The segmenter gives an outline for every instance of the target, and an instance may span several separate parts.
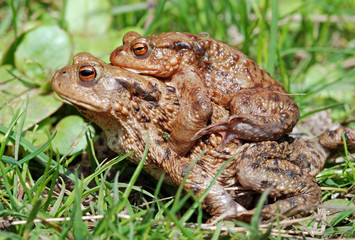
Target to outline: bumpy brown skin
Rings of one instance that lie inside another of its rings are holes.
[[[177,32],[170,32],[144,37],[135,32],[130,32],[125,35],[123,40],[124,44],[112,52],[110,60],[113,64],[142,74],[163,78],[167,84],[172,85],[177,89],[181,108],[173,125],[171,146],[178,154],[185,155],[194,144],[194,141],[209,133],[218,132],[223,136],[225,142],[221,145],[226,145],[233,139],[239,139],[252,141],[275,140],[290,132],[298,120],[299,116],[299,111],[295,102],[287,93],[283,86],[262,69],[258,65],[239,50],[225,43],[206,36]],[[205,127],[213,111],[212,102],[225,108],[229,111],[230,118]],[[184,122],[194,122],[188,126]],[[143,45],[147,48],[142,50]],[[185,132],[184,136],[180,132]]]
[[[106,132],[109,147],[120,155],[135,150],[130,160],[137,163],[141,160],[149,134],[149,150],[144,169],[157,178],[163,170],[167,173],[173,182],[179,185],[187,174],[187,180],[184,186],[185,191],[192,191],[198,198],[207,189],[215,175],[228,159],[234,157],[226,167],[204,199],[203,204],[206,211],[210,213],[213,219],[241,219],[247,221],[253,211],[246,211],[237,201],[236,195],[239,191],[227,189],[233,187],[242,186],[249,190],[260,193],[270,188],[270,197],[281,199],[275,203],[265,206],[262,215],[265,219],[275,216],[277,203],[281,214],[286,214],[289,209],[306,207],[305,211],[309,211],[311,207],[320,202],[321,198],[320,188],[312,176],[319,172],[323,165],[328,153],[316,140],[310,141],[300,141],[290,138],[277,141],[266,141],[244,144],[239,147],[234,143],[229,144],[221,151],[217,150],[222,142],[222,137],[213,133],[198,140],[192,148],[189,157],[182,157],[170,149],[167,136],[172,130],[172,125],[180,110],[179,100],[174,88],[157,79],[133,73],[124,69],[106,64],[87,53],[80,53],[75,56],[73,65],[65,67],[57,72],[51,80],[52,87],[59,95],[76,106],[83,115],[97,123]],[[213,108],[212,123],[226,120],[228,116],[228,111],[220,105],[212,103]],[[340,130],[334,134],[327,134],[321,138],[326,142],[338,141],[332,147],[342,144]],[[189,173],[187,171],[191,163],[205,150],[205,154],[198,160]],[[345,129],[353,145],[354,141],[355,131],[351,129]]]

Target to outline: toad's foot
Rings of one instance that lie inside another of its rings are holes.
[[[336,149],[343,146],[344,145],[343,138],[343,133],[347,144],[350,148],[354,148],[355,146],[355,129],[353,129],[349,127],[340,127],[335,130],[329,131],[327,131],[322,134],[319,139],[319,143],[324,147],[328,149]]]
[[[276,203],[267,205],[262,209],[262,219],[268,219],[276,215],[278,207],[280,214],[287,214],[290,210],[303,207],[310,208],[321,202],[321,190],[314,178],[298,166],[287,160],[289,153],[284,151],[288,150],[287,144],[278,144],[275,142],[266,142],[261,143],[255,143],[251,144],[244,150],[239,162],[236,167],[237,169],[237,178],[241,185],[246,188],[261,193],[268,189],[271,189],[268,196],[279,199]],[[281,159],[277,157],[279,151]],[[286,156],[282,156],[283,151]]]

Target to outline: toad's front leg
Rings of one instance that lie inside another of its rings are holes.
[[[232,139],[237,139],[253,141],[276,140],[287,133],[291,132],[299,117],[299,111],[297,106],[293,99],[289,95],[280,93],[270,89],[261,89],[254,88],[250,89],[245,89],[238,91],[231,101],[230,104],[231,117],[227,121],[215,123],[199,131],[193,138],[193,140],[197,139],[206,134],[216,132],[221,133],[224,139],[222,146],[227,145]]]
[[[278,207],[280,213],[287,216],[290,210],[294,214],[304,211],[308,212],[321,202],[321,190],[314,178],[298,166],[287,160],[287,153],[284,157],[285,159],[275,157],[274,151],[280,146],[277,142],[266,142],[250,144],[240,157],[236,168],[237,174],[237,178],[241,185],[246,188],[261,193],[270,188],[269,196],[280,200],[275,203],[264,206],[262,213],[262,218],[268,219],[276,215]]]
[[[185,156],[187,152],[191,149],[195,142],[190,139],[196,134],[196,132],[205,127],[212,114],[212,105],[211,101],[199,76],[192,70],[186,70],[176,75],[172,80],[177,87],[178,91],[180,108],[175,119],[172,124],[172,129],[170,141],[170,147],[181,156]]]

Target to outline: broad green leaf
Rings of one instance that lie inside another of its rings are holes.
[[[16,98],[22,93],[28,90],[28,89],[29,88],[24,85],[17,79],[15,75],[19,74],[17,70],[15,69],[10,65],[4,65],[0,67],[0,112],[3,107],[4,107],[15,98]],[[1,113],[0,116],[0,123],[4,122],[1,117]]]
[[[96,57],[101,59],[107,62],[109,61],[109,57],[112,51],[119,46],[122,45],[122,41],[123,35],[122,31],[110,31],[101,36],[94,36],[86,37],[81,35],[79,36],[73,36],[73,42],[74,48],[75,53],[82,52],[89,52]]]
[[[109,62],[109,58],[112,51],[119,46],[122,45],[122,41],[124,34],[130,31],[135,31],[143,35],[144,30],[140,28],[136,27],[128,27],[130,28],[125,28],[120,31],[112,30],[107,32],[101,36],[92,36],[88,37],[82,36],[77,35],[73,36],[73,41],[74,49],[75,53],[80,52],[90,52],[91,54],[104,61]]]
[[[76,153],[86,148],[87,142],[85,136],[85,131],[89,128],[91,133],[94,134],[95,132],[94,128],[86,123],[82,117],[74,115],[72,115],[64,118],[58,123],[56,127],[57,135],[52,142],[53,149],[57,152],[62,155],[69,153],[71,155]]]
[[[13,117],[13,112],[18,109],[27,96],[27,94],[29,98],[29,102],[24,126],[24,130],[31,128],[35,124],[41,121],[46,118],[52,114],[62,105],[61,101],[55,98],[53,94],[42,94],[39,89],[33,89],[29,91],[24,92],[11,100],[6,102],[7,103],[0,108],[0,124],[7,126]],[[15,88],[11,90],[18,90]],[[20,84],[17,86],[21,86]]]
[[[101,35],[106,32],[109,27],[111,23],[111,7],[108,0],[71,0],[66,2],[65,14],[64,18],[69,31],[70,32],[75,35],[82,35],[86,36],[95,35]]]
[[[51,126],[51,122],[50,118],[46,118],[31,130],[25,132],[25,138],[35,146],[38,147],[46,143],[50,138]]]
[[[345,199],[333,199],[329,200],[323,203],[323,204],[327,206],[340,207],[338,208],[347,207],[354,207],[355,205],[355,204]]]
[[[23,39],[17,48],[15,55],[15,64],[18,69],[32,79],[34,83],[41,84],[46,75],[54,73],[58,69],[68,64],[71,54],[71,44],[70,39],[67,33],[57,26],[40,26],[26,33]]]
[[[329,214],[327,217],[327,222],[332,222],[334,225],[334,222],[338,223],[340,221],[345,218],[354,213],[354,203],[345,199],[332,199],[322,203],[326,206],[329,206],[340,209],[339,210],[339,212],[337,212],[334,214]],[[347,210],[346,209],[346,208],[352,208]]]

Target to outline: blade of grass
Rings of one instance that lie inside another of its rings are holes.
[[[22,174],[21,173],[20,169],[17,166],[16,169],[16,174],[18,178],[20,181],[22,187],[25,192],[25,194],[30,201],[32,200],[32,197],[24,179]],[[14,192],[14,196],[18,195],[17,194],[17,192]],[[18,184],[14,185],[17,186],[17,185]]]
[[[216,229],[211,239],[212,240],[218,240],[220,235],[223,221],[221,221],[217,223]]]
[[[113,205],[114,205],[118,204],[119,200],[119,190],[118,192],[119,187],[118,184],[119,172],[117,172],[114,179],[113,188],[112,187],[113,191]]]
[[[143,153],[142,159],[139,163],[132,176],[128,185],[119,202],[109,210],[106,214],[104,218],[100,221],[95,229],[94,234],[92,235],[97,236],[103,233],[105,228],[106,228],[108,223],[111,222],[112,217],[116,217],[117,213],[121,212],[128,200],[128,197],[142,169],[143,169],[144,163],[148,153],[149,139],[149,135],[148,133],[147,137],[145,149]],[[132,155],[133,152],[128,153]]]
[[[209,185],[204,191],[201,195],[186,212],[181,218],[180,221],[182,222],[186,222],[191,216],[195,210],[202,202],[209,192],[217,180],[220,175],[231,161],[236,157],[234,156],[233,156],[227,160],[222,166],[216,174]]]
[[[342,175],[348,175],[347,178],[353,178],[351,179],[350,179],[353,184],[355,181],[355,169],[353,164],[349,159],[349,152],[347,146],[346,138],[344,132],[342,132],[342,137],[344,148],[345,158],[346,162],[346,166],[344,168],[344,174]],[[350,174],[346,171],[349,167],[350,165],[351,173],[353,174]]]
[[[154,18],[151,23],[146,30],[144,34],[146,36],[152,34],[153,30],[157,27],[155,26],[157,22],[160,17],[166,3],[166,0],[161,0],[163,1],[160,1],[159,5],[156,11]]]
[[[16,11],[14,0],[11,0],[10,3],[11,8],[12,12],[13,21],[14,37],[16,39],[18,35],[17,17],[17,9]]]
[[[138,191],[143,194],[149,197],[154,198],[154,195],[150,193],[150,192],[140,188],[141,187],[133,186],[132,190]],[[121,188],[127,188],[128,184],[124,183],[118,183],[118,189]],[[108,187],[108,188],[113,189],[113,184],[109,183],[110,182],[105,182],[105,185],[109,186]],[[83,196],[85,196],[90,194],[93,192],[90,190],[94,188],[92,188],[86,192],[84,193],[87,194]]]
[[[0,216],[8,216],[17,217],[23,219],[27,218],[28,216],[29,215],[20,212],[16,210],[15,211],[11,210],[1,210],[0,212]]]
[[[59,208],[62,203],[66,188],[64,187],[66,186],[65,183],[61,177],[59,177],[60,180],[62,184],[62,187],[58,196],[57,197],[55,202],[51,208],[50,213],[49,211],[49,215],[54,216],[52,217],[56,216],[56,212],[57,212]]]
[[[134,153],[133,151],[121,156],[116,158],[106,163],[102,168],[96,169],[94,173],[87,177],[82,181],[84,181],[83,185],[85,189],[88,185],[93,179],[104,171],[111,166],[123,160],[133,154]],[[61,207],[58,211],[56,216],[61,216],[73,202],[74,200],[75,188],[72,193],[69,196],[66,202]]]
[[[262,194],[259,200],[255,209],[255,213],[252,218],[251,221],[251,225],[258,229],[258,226],[261,213],[263,207],[267,197],[269,195],[270,189],[266,189]]]
[[[355,53],[355,49],[353,48],[338,48],[324,47],[315,46],[311,47],[294,47],[283,50],[280,54],[282,58],[283,57],[290,54],[294,54],[298,52],[302,52],[303,51],[311,53],[311,52],[322,53],[330,53],[345,54],[354,55]]]
[[[178,211],[177,204],[179,203],[180,197],[184,188],[184,186],[187,180],[188,176],[191,171],[191,170],[195,164],[196,164],[198,160],[200,160],[202,156],[206,153],[206,150],[205,150],[201,152],[190,164],[182,181],[180,184],[178,189],[175,195],[175,201],[173,205],[172,209],[176,209],[176,211],[172,210],[173,213]]]
[[[17,161],[15,165],[21,166],[22,164],[27,162],[35,157],[41,153],[49,144],[52,141],[56,134],[54,134],[47,142],[40,147],[38,148],[34,151],[22,159],[18,161]],[[5,170],[5,174],[6,173],[10,171],[16,167],[14,166],[10,166]],[[13,158],[5,156],[3,156],[2,159],[5,163],[5,159],[13,159]],[[0,174],[0,178],[2,175],[3,174]],[[15,158],[14,160],[16,161]]]
[[[46,201],[43,207],[43,210],[48,211],[49,204],[50,204],[53,198],[52,196],[53,196],[54,189],[57,184],[57,180],[59,176],[59,170],[60,169],[56,168],[51,179],[52,180],[48,194],[47,200]],[[52,151],[51,151],[50,155],[49,159],[52,159]]]
[[[23,240],[23,237],[16,236],[15,233],[12,233],[4,231],[0,231],[0,239],[15,240]]]
[[[163,216],[165,209],[167,209],[174,203],[174,199],[172,199],[166,203],[163,205],[162,205],[160,209],[156,214],[154,219],[158,220],[159,219],[163,218]]]
[[[275,64],[277,56],[277,41],[278,15],[278,0],[272,0],[272,16],[270,34],[270,40],[269,51],[266,70],[273,76],[274,76],[274,72]]]
[[[39,198],[42,193],[42,192],[46,187],[49,180],[53,179],[54,175],[50,174],[50,170],[51,160],[50,158],[41,177],[37,180],[35,185],[34,186],[31,190],[31,192],[35,192],[35,196],[33,197],[33,201],[35,201]],[[58,169],[57,167],[56,169]],[[48,175],[48,179],[47,177]]]
[[[17,166],[20,166],[20,163],[15,159],[11,157],[7,156],[5,156],[3,155],[1,160],[6,163],[9,164]],[[5,173],[6,173],[12,169],[9,169],[9,167],[5,169]],[[0,172],[0,177],[2,176]]]
[[[155,201],[153,206],[156,206],[158,210],[158,212],[155,216],[155,219],[157,219],[160,217],[157,217],[162,215],[158,215],[161,209],[161,204],[158,197],[160,191],[165,177],[165,172],[163,172],[159,179],[159,180],[155,188],[154,193],[154,198],[153,196],[154,201]]]
[[[85,135],[87,143],[87,150],[89,154],[90,162],[91,166],[94,170],[95,166],[98,166],[99,164],[99,162],[95,153],[94,142],[94,138],[93,140],[92,134],[90,130],[90,128],[88,128],[88,130]],[[90,124],[91,126],[91,121]]]
[[[34,224],[33,221],[36,217],[38,212],[39,212],[42,202],[43,201],[40,200],[36,201],[27,219],[27,223],[26,223],[23,236],[24,236],[24,239],[29,239],[31,230],[32,230]]]
[[[72,214],[73,224],[73,234],[76,240],[77,239],[84,239],[89,238],[91,234],[89,232],[87,228],[82,219],[82,212],[81,208],[82,200],[82,193],[84,188],[83,184],[83,180],[79,181],[78,177],[75,182],[74,201],[73,210],[72,208],[73,216]]]
[[[233,220],[238,226],[246,228],[250,232],[251,238],[252,239],[260,239],[259,234],[259,221],[262,208],[268,195],[270,191],[270,189],[268,189],[262,193],[255,209],[255,211],[251,219],[251,220],[250,224],[236,220]]]
[[[301,114],[300,119],[301,120],[307,118],[307,117],[312,115],[318,112],[319,112],[330,109],[343,105],[343,103],[337,103],[333,104],[330,104],[330,105],[319,108],[316,109],[308,112],[304,114]]]
[[[290,85],[290,81],[289,83],[288,79],[285,66],[280,55],[280,53],[277,49],[277,58],[280,71],[281,82],[285,88],[287,92],[291,93]]]
[[[37,148],[24,138],[21,138],[21,146],[28,150],[31,153],[37,150]],[[41,164],[45,165],[48,163],[49,159],[47,155],[46,156],[43,152],[39,152],[35,157]],[[63,167],[61,166],[59,166],[59,170],[61,174],[65,175],[65,176],[74,181],[75,179],[75,175]],[[8,130],[9,132],[9,138],[12,138],[10,139],[15,140],[15,136],[14,133],[4,126],[1,126],[0,124],[0,132],[6,134]],[[52,162],[51,167],[54,168],[57,166],[57,162],[53,161]],[[0,149],[0,158],[2,157],[2,153]],[[2,144],[4,143],[5,138],[4,136]]]
[[[354,237],[355,233],[355,222],[354,220],[351,227],[350,225],[350,229],[352,230],[348,231],[348,233],[346,237],[350,239],[352,237]],[[354,196],[351,201],[353,202],[354,200]]]
[[[3,36],[5,35],[8,30],[11,26],[13,19],[13,18],[12,14],[6,14],[8,15],[2,16],[2,21],[0,23],[0,35]]]
[[[146,10],[148,7],[148,2],[143,2],[141,3],[136,3],[124,5],[120,5],[112,8],[111,12],[113,16],[114,15],[122,14],[124,13],[137,11],[142,10]]]
[[[186,228],[183,226],[182,221],[179,221],[173,212],[168,209],[166,209],[165,212],[170,220],[173,222],[174,222],[175,226],[189,239],[194,240],[195,238],[193,234]],[[166,226],[169,227],[171,226]]]
[[[101,173],[101,181],[99,185],[99,190],[97,203],[99,207],[99,210],[102,211],[101,213],[107,210],[107,206],[111,204],[109,203],[106,204],[105,198],[106,198],[105,194],[106,186],[105,182],[107,178],[107,174],[108,175],[111,168],[111,167],[104,172],[103,177]]]
[[[125,201],[127,200],[132,189],[139,175],[142,170],[148,153],[149,147],[149,134],[147,134],[147,138],[146,143],[145,150],[144,150],[142,158],[134,172],[124,193],[123,192],[122,200]],[[119,212],[123,209],[124,205],[122,203],[121,205],[118,209],[118,213]]]
[[[241,10],[239,11],[241,26],[241,31],[244,37],[243,46],[242,51],[246,53],[247,54],[249,54],[249,37],[250,35],[248,34],[249,24],[249,20],[247,6],[246,0],[238,0],[238,8]]]
[[[20,139],[22,135],[22,132],[26,117],[27,113],[29,98],[29,96],[28,93],[24,102],[20,108],[23,113],[19,119],[20,120],[18,124],[17,123],[17,128],[15,142],[15,148],[14,157],[17,161],[18,159],[19,149],[20,143]]]
[[[5,168],[1,160],[6,146],[10,139],[10,134],[16,123],[22,114],[21,112],[20,114],[20,109],[18,109],[15,114],[11,122],[9,127],[5,133],[0,148],[0,165],[1,171],[3,178],[3,184],[5,185],[5,189],[10,199],[11,204],[14,209],[18,210],[18,209],[21,204],[14,196],[11,191],[11,185],[8,178],[5,173]]]

